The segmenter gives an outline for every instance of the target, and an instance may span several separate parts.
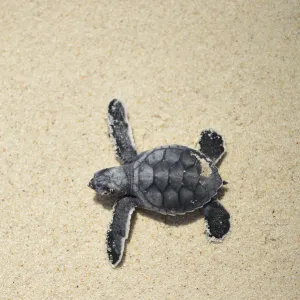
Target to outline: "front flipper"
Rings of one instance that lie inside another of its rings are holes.
[[[203,130],[201,133],[199,143],[200,148],[200,152],[210,159],[215,163],[217,163],[224,153],[225,152],[223,139],[222,136],[212,129],[207,129],[209,130]]]
[[[230,216],[226,209],[222,206],[218,200],[212,200],[212,201],[205,205],[204,208],[204,215],[206,222],[207,227],[206,229],[208,237],[213,241],[218,241],[222,240],[229,231],[230,227]]]
[[[108,122],[109,134],[114,144],[117,157],[122,164],[130,163],[134,158],[137,154],[130,125],[129,126],[127,115],[124,107],[121,101],[115,99],[110,102],[108,107],[107,122]]]
[[[131,216],[136,206],[135,198],[127,197],[120,200],[115,204],[114,209],[112,222],[110,223],[109,228],[107,232],[107,251],[109,258],[110,264],[111,262],[112,267],[116,267],[122,259],[124,248],[126,238],[127,239],[130,227],[130,222]]]

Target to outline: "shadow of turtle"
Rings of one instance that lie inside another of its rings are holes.
[[[138,209],[135,211],[142,215],[150,218],[156,221],[161,222],[167,225],[172,226],[180,226],[190,224],[196,222],[198,219],[203,218],[202,208],[197,209],[192,212],[188,212],[184,214],[174,216],[161,214],[153,211],[136,208]],[[95,194],[94,201],[98,204],[100,204],[106,209],[112,210],[114,205],[120,198],[115,197]],[[226,192],[227,188],[223,186],[218,192],[217,199],[220,200],[223,198]],[[131,219],[131,229],[134,228],[137,219],[136,217],[136,213],[134,213]],[[129,240],[131,235],[129,234]]]
[[[106,195],[100,195],[96,193],[95,192],[94,198],[95,199],[93,199],[96,204],[100,204],[106,209],[111,210],[116,202],[117,200],[118,202],[119,198]]]
[[[221,157],[217,162],[216,165],[218,169],[219,167],[222,163],[222,162],[225,158],[227,156],[227,152],[224,152],[224,153]]]
[[[181,215],[171,216],[173,215],[166,215],[158,213],[153,211],[136,208],[138,212],[143,215],[164,223],[168,225],[172,225],[177,226],[181,224],[183,225],[195,222],[198,218],[199,212],[203,209],[197,209],[192,212],[188,212]],[[95,194],[93,199],[95,203],[100,204],[106,209],[111,210],[116,202],[120,198],[110,196]],[[223,186],[218,192],[217,197],[215,197],[219,200],[223,200],[222,199],[226,193],[227,187]]]

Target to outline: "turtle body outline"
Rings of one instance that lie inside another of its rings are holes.
[[[225,153],[224,144],[222,136],[212,129],[203,130],[200,135],[199,144],[199,151],[180,145],[170,145],[162,146],[137,154],[132,132],[124,105],[121,101],[114,99],[109,103],[107,116],[108,126],[108,131],[114,146],[116,155],[122,166],[104,169],[95,173],[88,186],[101,195],[112,195],[118,198],[113,209],[113,217],[107,232],[107,253],[112,267],[116,267],[122,261],[125,243],[129,233],[131,216],[136,208],[141,208],[172,216],[184,214],[203,207],[207,236],[212,241],[222,241],[230,229],[230,215],[217,199],[218,190],[226,183],[219,174],[216,164]]]

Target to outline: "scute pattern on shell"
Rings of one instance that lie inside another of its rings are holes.
[[[143,198],[151,204],[160,210],[165,210],[166,213],[173,214],[183,213],[188,211],[192,211],[208,202],[219,187],[215,187],[215,181],[201,175],[201,165],[200,161],[197,157],[199,154],[194,150],[180,146],[166,146],[155,149],[139,158],[134,164],[134,184],[133,189],[137,196]]]

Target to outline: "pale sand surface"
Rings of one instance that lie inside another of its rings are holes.
[[[0,201],[0,299],[254,299],[300,299],[300,212],[299,203],[300,101],[299,97],[300,31],[300,1],[84,1],[20,1],[2,0],[0,4],[1,77],[0,94],[0,156],[1,188]],[[176,218],[138,211],[134,217],[124,262],[120,268],[112,269],[107,262],[105,236],[112,210],[94,201],[94,193],[86,185],[96,170],[117,164],[107,133],[105,117],[107,104],[115,96],[127,104],[137,146],[140,151],[164,144],[178,143],[194,147],[202,128],[213,127],[222,133],[227,143],[227,153],[220,166],[220,174],[230,183],[221,201],[232,215],[232,231],[221,244],[209,244],[204,233],[204,222],[199,212]]]

